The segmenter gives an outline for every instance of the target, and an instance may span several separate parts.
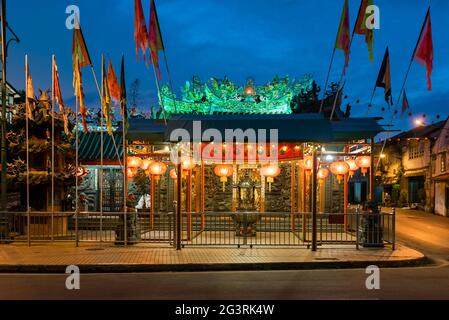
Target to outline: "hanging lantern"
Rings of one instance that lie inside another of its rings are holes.
[[[347,160],[346,162],[349,166],[350,167],[349,176],[352,178],[354,176],[355,172],[356,171],[360,168],[359,167],[356,162],[355,160],[351,159],[352,160]]]
[[[345,174],[346,175],[349,172],[350,168],[348,164],[345,162],[341,161],[337,161],[337,162],[332,163],[330,167],[330,171],[335,175],[337,176],[337,180],[340,184],[343,179]]]
[[[306,156],[300,164],[301,164],[302,168],[306,170],[307,171],[311,171],[313,168],[313,156]],[[319,165],[319,160],[317,157],[317,165]]]
[[[324,180],[328,177],[330,173],[328,169],[326,168],[323,168],[319,169],[319,170],[317,174],[317,178],[320,180]]]
[[[141,167],[142,163],[142,160],[138,157],[129,157],[127,161],[127,166],[130,168],[137,168]]]
[[[182,159],[181,157],[181,161],[182,169],[185,170],[189,171],[192,170],[195,166],[195,164],[192,158],[190,157],[183,157]]]
[[[138,170],[137,168],[128,168],[127,171],[127,178],[130,179],[134,178],[137,174]]]
[[[170,176],[173,180],[177,180],[178,178],[177,171],[176,169],[172,169],[170,172]],[[182,174],[182,178],[184,178],[188,175],[187,171],[183,170]]]
[[[361,156],[356,159],[356,163],[359,168],[360,166],[363,175],[365,176],[371,166],[371,157],[369,156]]]
[[[143,170],[147,172],[148,171],[151,164],[151,163],[155,162],[152,160],[146,159],[142,161],[140,167]]]
[[[154,178],[156,182],[159,181],[161,175],[165,174],[167,167],[164,163],[160,162],[154,162],[150,164],[149,168],[149,172]]]
[[[220,177],[220,181],[222,182],[223,186],[223,192],[225,192],[226,188],[226,184],[228,177],[230,177],[233,175],[234,171],[233,167],[230,165],[218,165],[214,168],[214,172],[216,176]]]
[[[278,165],[269,164],[264,166],[260,169],[260,173],[262,175],[260,176],[267,177],[267,181],[269,185],[269,192],[271,192],[272,188],[272,183],[274,182],[274,178],[278,177],[280,175],[281,171],[281,170]]]

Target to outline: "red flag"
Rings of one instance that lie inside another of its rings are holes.
[[[136,56],[138,62],[139,54],[139,47],[141,49],[144,61],[146,62],[146,52],[149,47],[147,29],[141,1],[142,0],[135,0],[135,31],[134,35],[136,44]]]
[[[409,107],[409,103],[407,97],[405,89],[403,95],[402,112],[402,117],[403,117],[405,113],[406,113],[410,106]]]
[[[350,55],[350,41],[351,43],[350,28],[349,15],[348,0],[345,0],[344,6],[336,39],[335,48],[343,50],[345,55],[345,60],[344,73],[349,63]]]
[[[430,7],[429,7],[422,30],[417,44],[413,56],[414,60],[423,65],[426,69],[427,78],[428,84],[428,90],[431,91],[432,87],[431,75],[433,70],[433,61],[434,55],[433,48],[432,29],[430,11]]]
[[[374,57],[373,51],[374,35],[374,30],[368,29],[367,24],[367,20],[370,15],[366,13],[368,7],[374,4],[374,0],[362,0],[354,30],[354,33],[360,35],[365,35],[365,42],[367,43],[369,54],[369,58],[372,62]]]
[[[110,60],[109,59],[108,72],[108,78],[107,76],[108,83],[108,87],[110,96],[118,103],[120,103],[121,99],[121,95],[120,88],[117,77],[112,64]]]
[[[58,68],[56,62],[54,58],[53,65],[53,94],[55,98],[56,102],[59,106],[60,111],[63,117],[64,126],[64,130],[65,134],[69,135],[68,117],[65,108],[64,103],[61,92],[61,88],[60,84]]]
[[[84,37],[81,28],[78,21],[76,21],[76,26],[73,30],[72,49],[72,61],[74,65],[77,60],[81,69],[86,66],[92,65],[90,57]]]
[[[157,68],[158,72],[158,77],[161,78],[161,72],[159,66],[159,56],[158,54],[159,50],[164,50],[164,46],[160,29],[157,12],[154,0],[151,0],[150,11],[150,16],[149,39],[149,43],[151,54],[151,63]]]
[[[75,60],[74,69],[74,82],[75,96],[77,99],[79,104],[81,117],[82,117],[82,122],[83,128],[85,133],[88,133],[88,128],[86,120],[87,116],[87,109],[85,105],[84,95],[82,83],[82,76],[80,64],[78,60],[78,59]]]

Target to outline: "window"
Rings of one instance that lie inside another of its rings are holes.
[[[447,172],[446,171],[446,153],[442,153],[440,156],[440,169],[441,173]]]
[[[411,160],[421,158],[424,156],[424,143],[420,142],[413,142],[409,144],[409,160]]]

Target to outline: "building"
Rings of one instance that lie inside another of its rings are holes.
[[[439,122],[425,126],[419,126],[409,131],[398,134],[387,141],[382,160],[382,182],[384,193],[383,197],[385,205],[416,208],[428,212],[434,212],[435,204],[435,192],[433,178],[436,173],[436,166],[435,147],[447,121],[441,121]]]
[[[448,166],[449,144],[449,119],[445,124],[433,148],[432,161],[432,181],[435,195],[434,206],[435,215],[436,214],[444,216],[449,216],[449,170]]]
[[[12,106],[20,101],[21,97],[21,95],[19,91],[14,88],[11,84],[7,82],[7,100],[6,104],[7,108],[7,121],[10,122],[12,121],[12,117],[11,108]],[[2,93],[0,89],[0,102],[2,98]],[[0,78],[0,82],[1,84],[1,80]],[[1,111],[0,109],[0,113],[1,115]]]

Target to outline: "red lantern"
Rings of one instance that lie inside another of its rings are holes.
[[[357,161],[350,159],[352,160],[347,160],[346,162],[349,166],[350,167],[349,176],[352,178],[354,176],[355,172],[356,171],[360,168],[359,167],[356,162]]]
[[[172,169],[170,172],[170,176],[173,180],[177,180],[178,176],[177,174],[177,170],[176,169]],[[183,179],[184,178],[189,174],[184,170],[183,170],[182,175]]]
[[[328,169],[324,168],[323,168],[319,169],[319,170],[317,174],[317,178],[320,180],[324,180],[328,177],[330,173]]]
[[[167,169],[167,167],[164,163],[160,162],[154,162],[150,164],[149,169],[149,173],[153,176],[154,176],[155,181],[159,181],[161,175],[165,174]]]
[[[311,156],[306,156],[300,164],[301,164],[302,168],[306,170],[307,171],[311,171],[313,168],[313,157]],[[319,165],[319,161],[317,158],[317,165]]]
[[[233,167],[230,165],[225,165],[221,164],[223,165],[218,165],[214,168],[214,172],[216,176],[220,177],[220,181],[222,182],[223,186],[223,193],[226,189],[226,184],[228,177],[230,177],[233,175],[234,171]]]
[[[359,168],[360,166],[363,175],[365,176],[371,166],[371,157],[369,156],[361,156],[356,159],[356,163]]]
[[[127,166],[130,168],[137,168],[141,167],[142,163],[142,160],[138,157],[129,157],[127,161]]]
[[[190,157],[183,157],[181,160],[182,169],[185,170],[189,171],[193,169],[195,166],[195,164],[192,158]]]
[[[267,177],[267,181],[269,185],[269,191],[270,193],[272,188],[271,188],[273,181],[274,183],[274,178],[278,177],[280,175],[281,171],[281,170],[278,165],[269,164],[264,166],[260,169],[260,172],[261,176],[266,177]]]
[[[146,171],[149,170],[150,165],[155,161],[152,160],[146,159],[142,161],[140,166],[142,170]]]
[[[127,178],[130,179],[134,178],[137,174],[137,168],[128,168],[127,171]]]
[[[330,167],[330,171],[335,175],[337,176],[337,180],[340,184],[343,179],[344,175],[345,175],[349,172],[350,168],[348,164],[345,162],[341,161],[337,161],[337,162],[332,163]]]

